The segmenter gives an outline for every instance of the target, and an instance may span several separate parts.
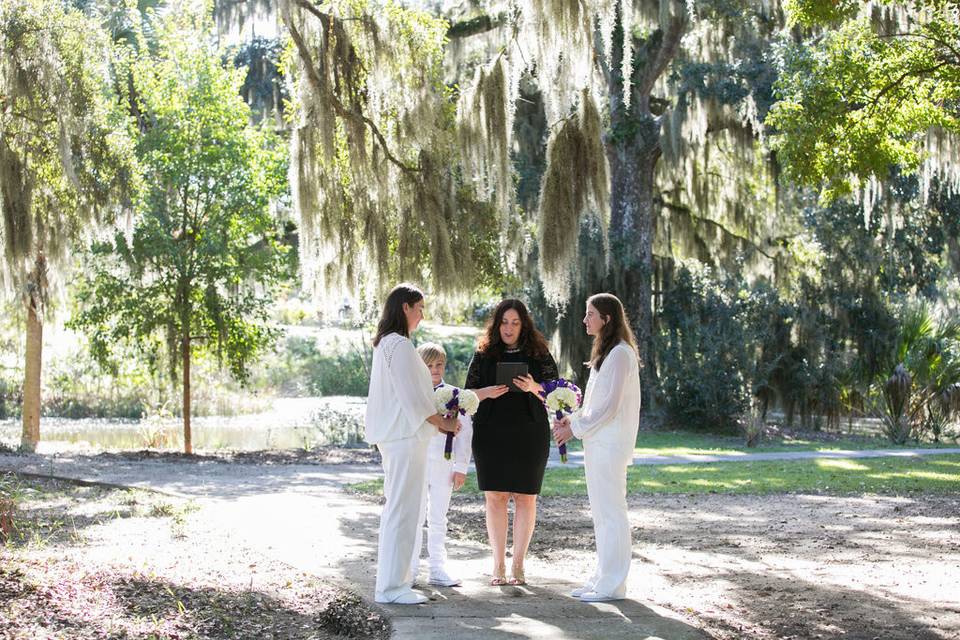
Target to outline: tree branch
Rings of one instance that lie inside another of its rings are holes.
[[[661,197],[655,195],[654,202],[662,207],[685,215],[697,223],[705,223],[713,226],[720,230],[723,234],[736,239],[743,243],[770,260],[775,260],[775,256],[770,254],[759,246],[751,239],[732,231],[716,220],[694,214],[691,209],[685,206],[672,203],[665,200]]]
[[[51,118],[41,119],[35,118],[22,112],[14,111],[9,112],[13,117],[25,120],[42,127],[57,123],[56,122],[56,118]]]
[[[895,80],[887,84],[869,103],[872,108],[876,107],[881,99],[886,93],[899,85],[908,77],[916,75],[921,76],[933,73],[949,63],[942,62],[932,67],[917,69],[910,69],[904,72]]]
[[[635,89],[645,110],[649,110],[650,95],[657,80],[664,72],[678,52],[681,41],[687,27],[689,18],[684,10],[681,14],[671,19],[669,24],[663,34],[662,39],[652,62],[645,67],[645,72],[636,84]],[[632,37],[626,33],[624,37]]]
[[[340,117],[362,123],[370,130],[388,160],[402,171],[406,173],[415,173],[422,171],[420,167],[407,164],[395,156],[391,151],[385,137],[375,123],[363,113],[355,111],[346,107],[333,91],[327,89],[313,64],[313,59],[309,49],[302,35],[295,25],[289,10],[284,10],[283,15],[292,39],[297,49],[306,71],[306,75],[314,89],[333,106],[335,113]],[[307,0],[294,0],[298,6],[304,9],[320,19],[329,23],[331,30],[341,18],[323,12]]]

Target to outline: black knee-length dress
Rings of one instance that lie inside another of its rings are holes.
[[[484,491],[497,491],[530,494],[540,493],[551,440],[547,413],[540,397],[532,393],[511,391],[497,398],[482,401],[473,419],[473,432],[472,447],[479,488]],[[478,389],[496,384],[496,362],[526,362],[531,375],[539,383],[559,377],[557,365],[549,353],[542,357],[533,357],[519,350],[504,352],[500,357],[490,357],[476,352],[469,367],[465,388]]]

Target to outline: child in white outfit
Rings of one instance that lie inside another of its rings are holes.
[[[447,557],[445,546],[447,529],[447,517],[452,491],[460,489],[464,484],[472,450],[472,422],[470,417],[461,415],[459,419],[461,426],[459,434],[454,438],[451,460],[444,459],[446,433],[438,433],[432,436],[429,444],[427,460],[427,501],[421,505],[420,523],[426,518],[428,527],[427,544],[429,559],[429,584],[440,586],[457,586],[462,582],[448,573],[446,565]],[[446,353],[441,345],[434,343],[426,343],[418,346],[417,351],[429,369],[435,388],[445,385],[442,378],[446,365]],[[418,573],[423,531],[422,525],[418,528],[412,563],[413,576]]]

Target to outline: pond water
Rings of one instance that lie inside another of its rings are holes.
[[[366,398],[339,396],[335,397],[277,398],[269,411],[247,415],[194,417],[191,423],[194,448],[200,450],[249,450],[306,448],[329,444],[356,444],[362,440]],[[139,449],[150,448],[183,449],[182,422],[176,418],[161,420],[79,419],[41,418],[41,451],[51,451],[66,447],[98,449]],[[19,419],[0,421],[0,442],[10,446],[19,446],[21,427]]]

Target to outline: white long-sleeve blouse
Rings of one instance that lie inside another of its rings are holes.
[[[370,383],[365,418],[365,438],[368,443],[373,444],[415,436],[427,438],[434,433],[434,427],[425,421],[436,412],[429,370],[408,338],[396,333],[383,336],[374,349]]]
[[[582,408],[571,417],[571,428],[575,436],[587,442],[613,445],[626,454],[633,451],[639,427],[640,393],[639,368],[636,352],[628,343],[622,341],[610,351],[599,369],[590,372]]]

